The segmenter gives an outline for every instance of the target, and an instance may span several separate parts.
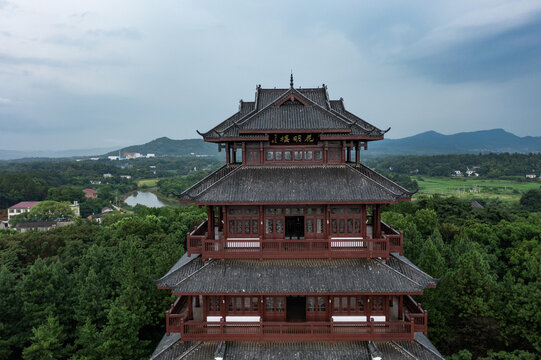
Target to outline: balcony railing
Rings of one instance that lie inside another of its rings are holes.
[[[427,336],[427,311],[422,309],[420,303],[416,303],[411,297],[410,295],[404,296],[404,319],[407,321],[413,321],[415,332],[422,332]]]
[[[171,304],[171,309],[166,312],[166,332],[168,336],[172,332],[180,332],[182,322],[187,320],[189,315],[187,308],[187,303],[188,297],[184,296],[180,296],[173,304]]]
[[[180,330],[182,341],[201,341],[205,340],[226,341],[336,341],[344,340],[357,341],[413,341],[414,335],[414,325],[413,320],[407,321],[377,322],[372,321],[364,322],[302,322],[298,323],[292,322],[226,322],[222,320],[218,322],[204,322],[187,321],[181,317],[179,326],[175,326],[174,331]]]
[[[381,225],[382,237],[388,238],[389,240],[390,252],[396,252],[403,256],[403,233],[399,232],[392,227],[381,221]]]
[[[242,257],[247,258],[297,258],[301,257],[316,258],[370,258],[377,257],[388,258],[391,252],[398,252],[402,255],[403,235],[384,223],[381,223],[381,233],[379,238],[361,237],[331,237],[324,239],[262,239],[258,237],[245,237],[227,238],[223,236],[217,240],[208,239],[208,228],[206,220],[187,235],[187,245],[188,255],[195,254],[201,254],[204,260],[211,258],[221,258],[221,259]]]
[[[208,220],[205,220],[190,233],[187,234],[187,252],[189,257],[192,254],[201,254],[201,250],[203,242],[207,237],[208,225]]]

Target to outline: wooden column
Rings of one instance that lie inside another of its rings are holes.
[[[356,164],[360,164],[360,149],[359,142],[357,142],[355,148],[355,160]]]
[[[224,239],[229,235],[228,218],[228,213],[227,215],[228,208],[227,206],[223,206],[223,234],[222,239]]]
[[[218,206],[218,224],[218,229],[219,231],[223,231],[223,206]]]
[[[226,143],[226,164],[230,164],[230,148],[229,143]]]
[[[246,144],[244,141],[242,144],[242,163],[245,164],[246,162],[247,157],[246,154]]]
[[[401,295],[399,296],[398,313],[398,318],[399,320],[403,320],[404,319],[403,314],[403,297],[406,295]]]
[[[260,142],[259,160],[259,164],[263,164],[263,153],[264,149],[263,142]]]
[[[204,320],[202,321],[206,321],[207,315],[207,310],[209,306],[208,305],[208,296],[204,295],[206,296],[203,296],[203,318]]]
[[[226,308],[227,305],[226,300],[226,296],[220,296],[220,300],[221,304],[220,310],[221,316],[225,319],[227,309]]]
[[[328,163],[328,141],[326,141],[324,142],[323,159],[323,163]]]
[[[235,145],[233,145],[233,154],[232,152],[233,161],[232,159],[233,163],[237,163],[237,155],[236,151],[237,149]]]
[[[188,319],[193,319],[193,312],[192,295],[188,296]]]
[[[374,225],[373,223],[374,238],[380,238],[381,236],[381,204],[377,204],[374,206],[373,215],[373,219]]]
[[[261,204],[259,207],[259,229],[259,234],[260,240],[261,242],[264,238],[265,229],[264,228],[264,208]],[[261,246],[263,245],[262,243]]]
[[[364,238],[368,237],[367,236],[367,222],[366,224],[367,218],[367,208],[366,204],[362,204],[361,207],[361,236]]]
[[[210,205],[207,206],[208,224],[208,237],[211,241],[215,239],[215,228],[214,230],[215,225],[215,221],[214,216],[215,218],[214,210],[214,206]]]
[[[331,232],[330,229],[331,226],[330,221],[330,209],[329,205],[325,205],[324,210],[324,216],[325,214],[324,223],[324,234],[326,239],[329,240]]]
[[[351,147],[347,146],[346,147],[346,160],[347,162],[351,162]]]

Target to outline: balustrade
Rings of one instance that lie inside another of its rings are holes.
[[[385,341],[392,340],[399,341],[404,340],[413,341],[414,331],[414,321],[376,322],[372,321],[364,322],[304,322],[300,323],[284,322],[226,322],[222,321],[218,322],[206,322],[182,321],[181,338],[185,341],[215,340],[224,341],[236,341],[240,340],[247,341],[333,341],[343,340],[360,341]]]
[[[359,237],[332,237],[325,239],[261,239],[257,237],[248,237],[228,238],[224,236],[216,240],[211,240],[207,238],[208,223],[206,220],[187,235],[187,241],[188,255],[195,254],[202,254],[204,260],[211,258],[234,258],[238,257],[253,258],[294,258],[299,257],[322,258],[370,258],[377,257],[388,258],[391,252],[402,253],[403,235],[386,224],[381,222],[381,238]]]

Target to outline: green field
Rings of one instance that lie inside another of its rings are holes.
[[[541,185],[538,181],[521,182],[509,180],[484,179],[469,177],[433,177],[419,176],[414,178],[417,182],[419,186],[419,191],[415,196],[430,194],[452,195],[462,198],[496,198],[506,201],[518,201],[523,193],[531,189],[539,189]]]
[[[159,180],[160,179],[140,179],[142,180],[138,180],[138,187],[147,187],[145,188],[152,187],[156,187]]]

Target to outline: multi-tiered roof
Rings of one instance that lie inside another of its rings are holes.
[[[436,280],[418,268],[402,255],[403,235],[381,221],[381,205],[410,199],[412,193],[360,163],[360,153],[372,141],[383,139],[385,132],[347,111],[342,100],[330,100],[326,86],[307,89],[294,88],[292,79],[289,89],[256,89],[255,102],[240,102],[238,112],[202,135],[205,141],[219,144],[219,151],[226,150],[226,165],[180,194],[180,201],[206,206],[208,219],[187,235],[187,253],[157,283],[159,288],[171,290],[178,298],[166,315],[167,332],[151,359],[312,359],[316,358],[365,359],[381,357],[385,359],[443,359],[425,336],[427,331],[427,313],[410,296],[421,295],[426,287],[436,287]]]

